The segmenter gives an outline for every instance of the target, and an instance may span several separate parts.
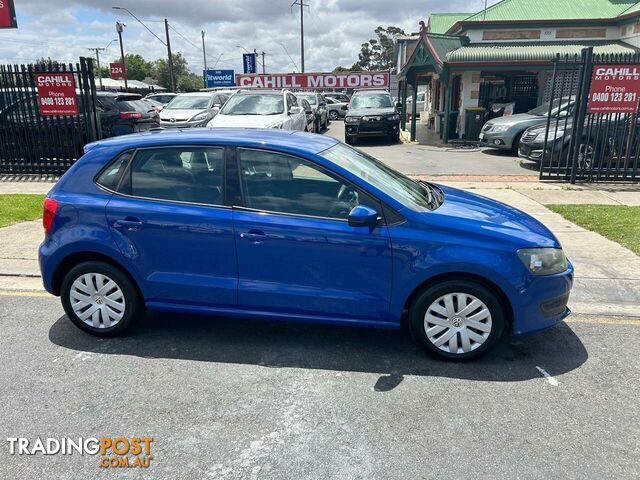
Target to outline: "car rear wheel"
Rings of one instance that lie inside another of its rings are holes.
[[[349,145],[353,145],[355,142],[355,137],[345,136],[345,143]]]
[[[91,334],[98,336],[114,336],[120,334],[130,327],[136,319],[141,316],[143,309],[142,303],[137,290],[128,276],[112,265],[102,262],[85,262],[71,269],[64,278],[61,291],[61,298],[63,307],[70,320],[79,328]]]
[[[335,121],[338,119],[339,115],[337,111],[333,110],[332,109],[329,113],[329,118],[331,121]]]
[[[417,343],[427,352],[444,359],[455,361],[462,361],[476,358],[492,348],[502,335],[504,328],[504,311],[496,295],[482,284],[466,280],[448,280],[428,288],[417,297],[410,308],[409,317],[410,330]]]

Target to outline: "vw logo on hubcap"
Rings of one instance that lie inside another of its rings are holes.
[[[451,320],[452,325],[457,328],[462,326],[463,320],[461,317],[455,316],[457,317],[453,317]]]

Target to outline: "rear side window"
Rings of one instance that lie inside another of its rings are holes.
[[[96,179],[96,183],[101,186],[110,190],[115,191],[117,188],[120,178],[133,154],[133,152],[125,152],[118,157],[109,164]]]
[[[223,147],[177,147],[139,150],[132,162],[126,178],[120,191],[133,196],[161,200],[176,201],[209,205],[223,205],[222,184],[222,170],[224,151]]]

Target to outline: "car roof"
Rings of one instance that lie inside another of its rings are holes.
[[[377,89],[372,89],[370,90],[360,90],[355,92],[353,96],[360,95],[379,94],[383,94],[390,95],[389,91],[385,90]]]
[[[85,151],[89,151],[95,148],[113,148],[122,150],[134,148],[142,148],[154,146],[193,145],[205,145],[215,143],[222,145],[230,145],[255,148],[266,147],[272,147],[276,150],[292,150],[309,153],[318,153],[339,143],[337,139],[324,135],[310,134],[302,132],[273,129],[218,128],[191,128],[193,129],[160,130],[114,137],[93,142],[85,147]]]
[[[199,92],[190,92],[180,93],[175,96],[213,96],[213,95],[218,92],[203,92],[197,91]]]

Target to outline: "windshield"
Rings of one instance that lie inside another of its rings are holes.
[[[165,108],[169,110],[176,109],[190,109],[194,110],[199,109],[207,109],[211,97],[210,95],[204,96],[180,95],[173,98]]]
[[[267,95],[250,94],[246,95],[237,95],[230,97],[220,112],[222,115],[274,115],[284,113],[284,101],[282,95]]]
[[[298,95],[298,98],[304,99],[308,101],[310,105],[316,105],[316,96],[314,95]]]
[[[429,195],[424,187],[392,169],[376,159],[343,144],[338,144],[321,153],[321,155],[363,179],[373,186],[405,205],[417,211],[425,211],[433,209],[429,201]]]
[[[367,95],[353,96],[350,107],[353,109],[370,108],[389,108],[393,106],[392,99],[390,95],[384,94],[375,95]]]
[[[553,101],[551,113],[552,116],[556,116],[560,111],[567,110],[568,108],[574,102],[569,102],[569,98],[561,98]],[[548,116],[549,112],[550,102],[546,102],[526,113],[533,115],[545,117]]]

